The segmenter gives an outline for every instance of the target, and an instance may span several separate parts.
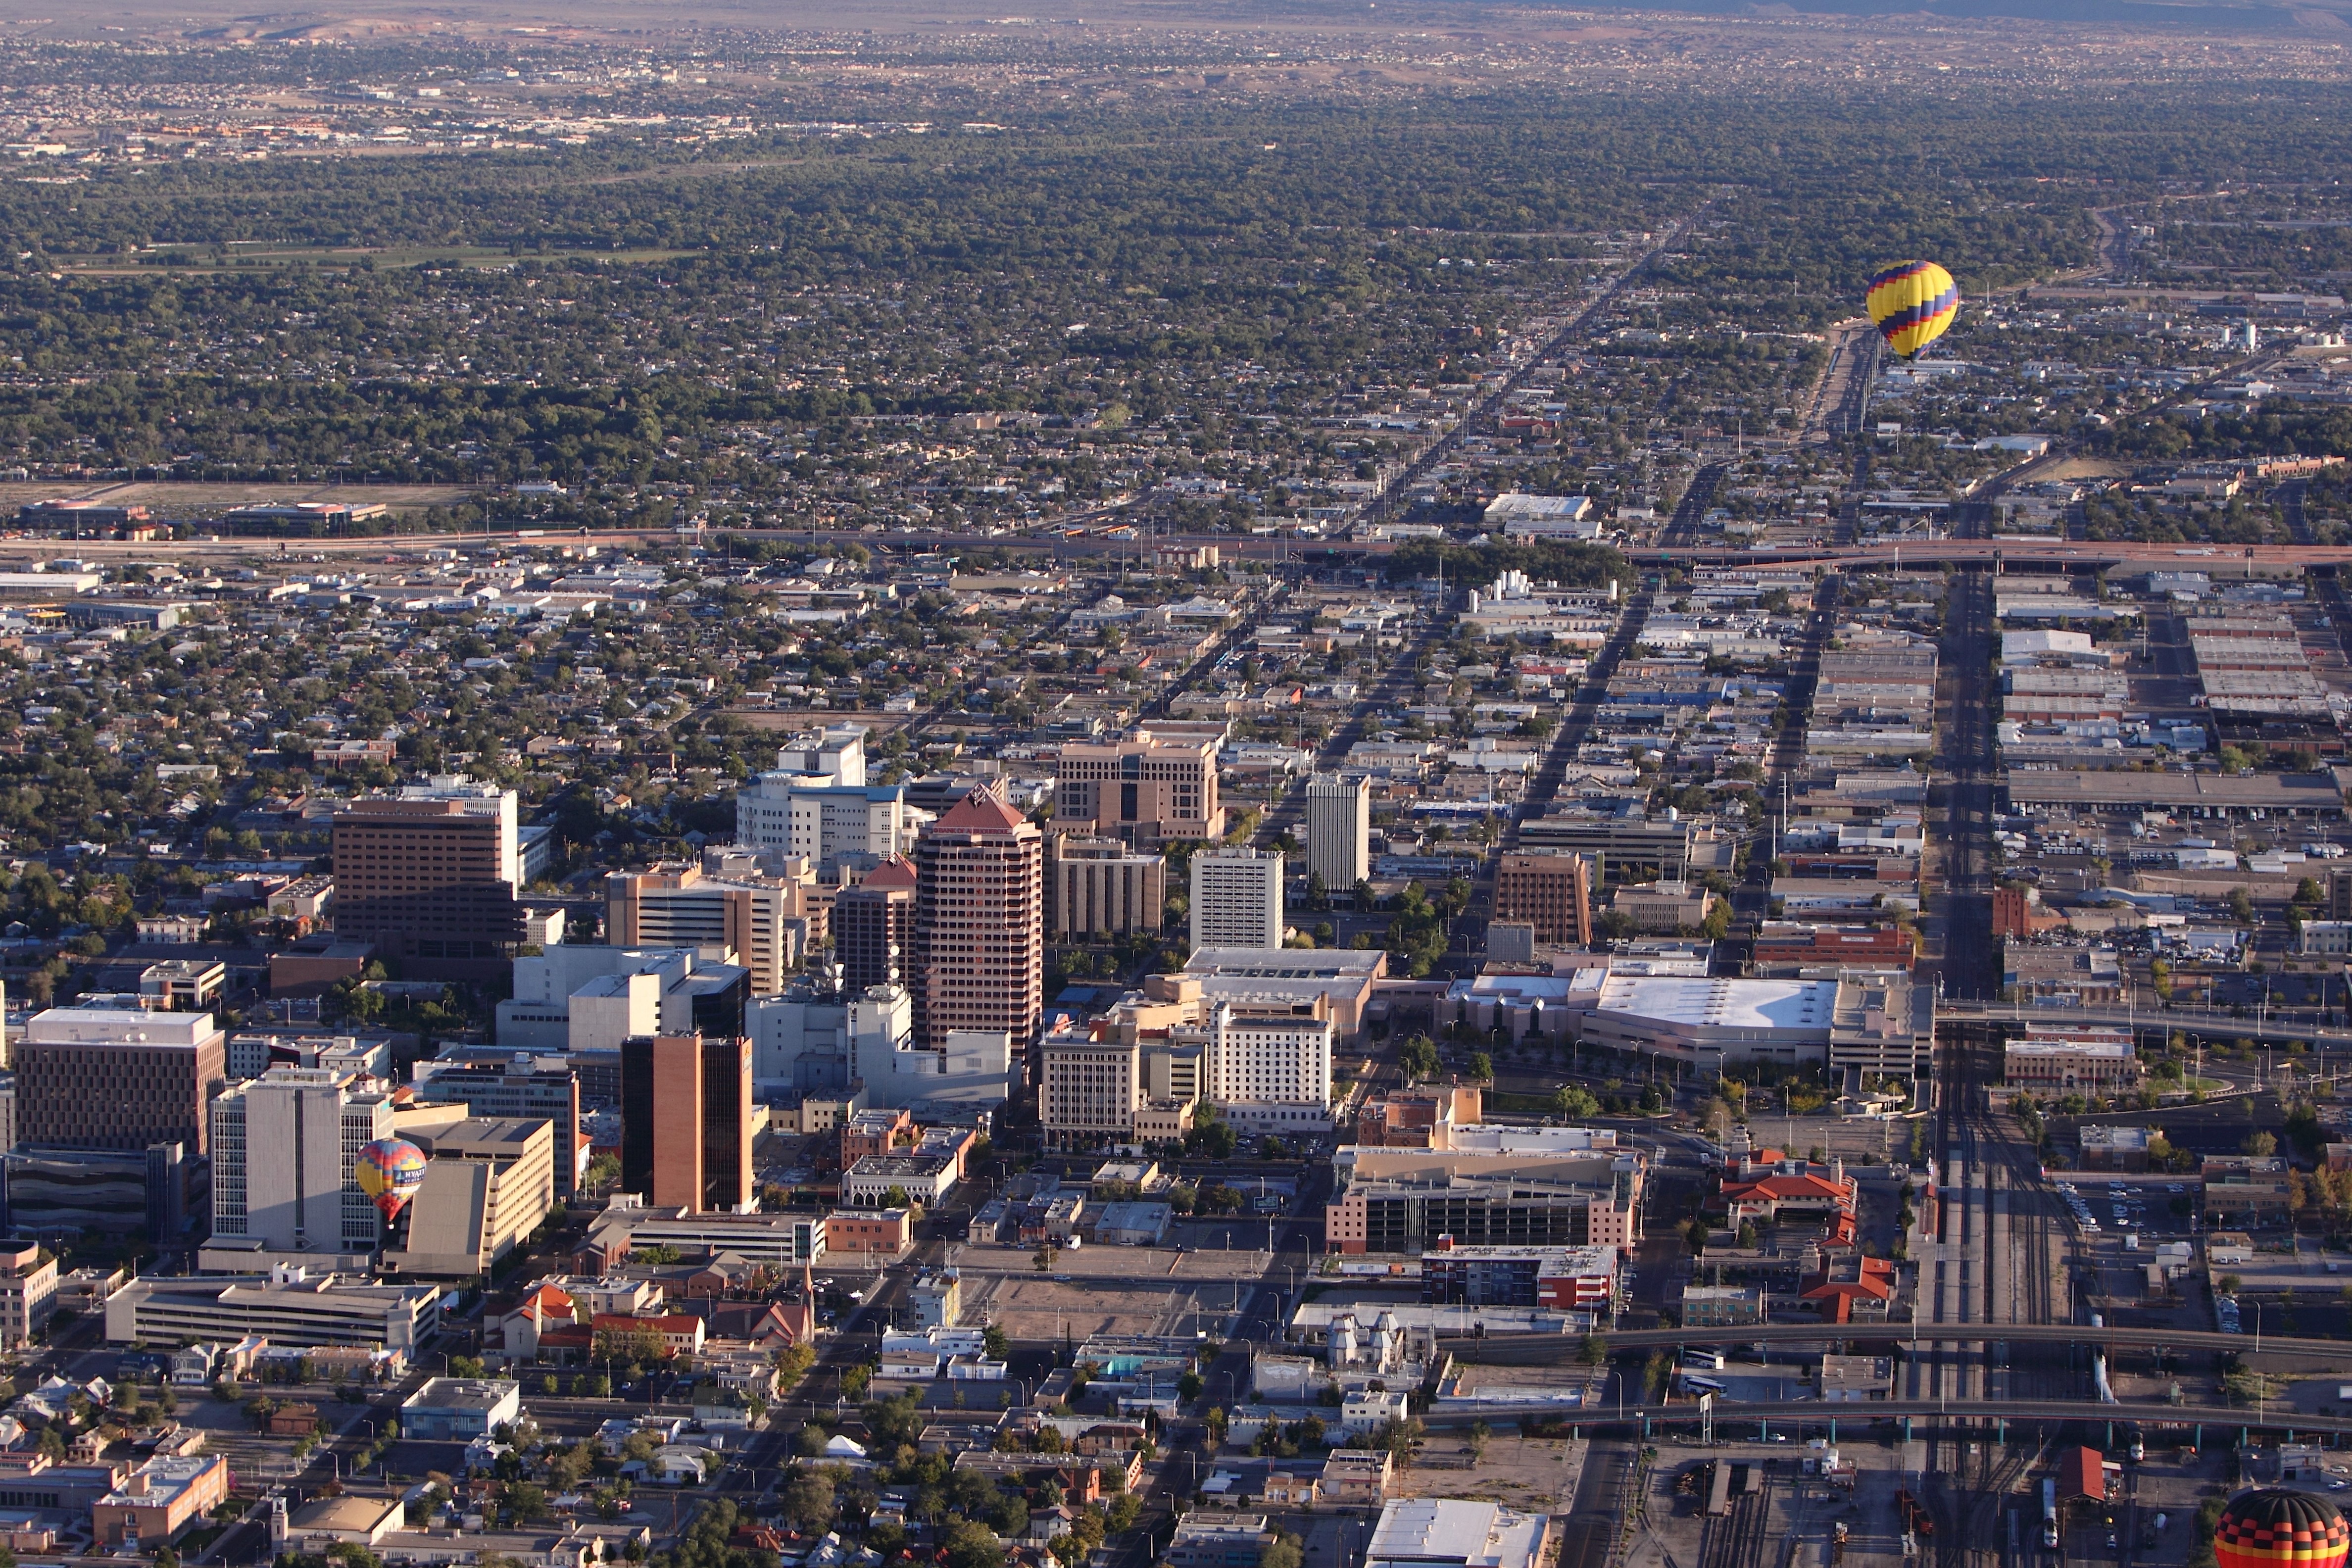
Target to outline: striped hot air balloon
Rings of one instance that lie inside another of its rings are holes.
[[[1945,332],[1956,318],[1959,299],[1954,279],[1944,268],[1933,261],[1906,260],[1879,272],[1870,279],[1866,296],[1866,310],[1892,353],[1909,361]]]
[[[2352,1540],[2352,1530],[2336,1506],[2323,1497],[2284,1487],[2246,1491],[2231,1501],[2221,1517],[2212,1545],[2219,1568],[2342,1568]]]
[[[392,1138],[369,1142],[359,1151],[355,1162],[355,1174],[359,1186],[372,1199],[388,1226],[422,1184],[428,1160],[421,1149],[405,1140]]]

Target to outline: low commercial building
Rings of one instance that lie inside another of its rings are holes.
[[[901,1257],[911,1244],[911,1212],[903,1206],[879,1209],[838,1210],[825,1216],[825,1253],[845,1260],[888,1261]]]
[[[1335,1508],[1376,1507],[1386,1503],[1394,1474],[1392,1454],[1384,1448],[1375,1450],[1333,1449],[1326,1459],[1318,1483],[1319,1500]]]
[[[590,1222],[589,1233],[578,1254],[584,1271],[599,1274],[623,1262],[637,1250],[667,1246],[690,1258],[712,1258],[730,1251],[752,1263],[789,1268],[815,1263],[826,1254],[828,1224],[824,1216],[785,1214],[730,1215],[689,1211],[682,1207],[647,1205],[617,1200]]]
[[[1652,884],[1620,886],[1611,901],[1611,912],[1630,919],[1635,931],[1647,934],[1671,935],[1700,930],[1715,900],[1707,889],[1680,881],[1667,881]]]
[[[1839,926],[1766,921],[1752,945],[1749,963],[1757,972],[1776,973],[1830,965],[1911,970],[1916,961],[1916,940],[1911,932],[1895,925]]]
[[[194,1342],[235,1342],[250,1336],[289,1346],[353,1345],[384,1348],[411,1355],[438,1334],[442,1289],[432,1284],[374,1284],[328,1274],[313,1277],[299,1267],[281,1267],[267,1276],[145,1277],[128,1283],[106,1302],[106,1334],[110,1342],[172,1345]]]
[[[1888,1357],[1832,1354],[1822,1357],[1817,1374],[1821,1395],[1824,1402],[1837,1403],[1883,1399],[1891,1395],[1893,1385],[1893,1361]]]
[[[1163,1559],[1166,1568],[1257,1568],[1265,1551],[1276,1540],[1265,1515],[1196,1511],[1180,1518]]]
[[[2231,1155],[2205,1157],[2200,1163],[2204,1213],[2210,1223],[2222,1219],[2265,1221],[2283,1218],[2293,1211],[2291,1173],[2286,1159],[2273,1156]]]
[[[1400,1426],[1411,1418],[1411,1396],[1405,1389],[1388,1390],[1367,1387],[1348,1393],[1342,1399],[1340,1425],[1341,1434],[1349,1438],[1374,1435],[1391,1426]]]
[[[1843,1249],[1822,1254],[1817,1268],[1800,1279],[1797,1295],[1800,1301],[1815,1310],[1825,1323],[1841,1324],[1858,1321],[1883,1322],[1887,1319],[1900,1287],[1895,1262],[1853,1250]]]
[[[2081,1169],[2131,1173],[2147,1171],[2149,1163],[2149,1145],[2154,1130],[2144,1126],[2085,1123],[2077,1128],[2078,1164]]]
[[[908,1301],[917,1329],[955,1328],[961,1319],[961,1299],[960,1271],[950,1268],[923,1270],[909,1288]]]
[[[401,1428],[404,1438],[426,1441],[467,1441],[491,1433],[497,1426],[514,1424],[521,1415],[520,1384],[515,1380],[434,1377],[402,1403]]]
[[[1162,1201],[1116,1201],[1102,1205],[1094,1222],[1097,1245],[1156,1246],[1164,1240],[1174,1218],[1171,1205]]]
[[[1763,1291],[1754,1286],[1709,1286],[1691,1285],[1685,1287],[1680,1302],[1680,1326],[1693,1329],[1745,1326],[1764,1321]]]
[[[348,1496],[316,1499],[291,1511],[286,1545],[299,1552],[322,1553],[328,1546],[346,1543],[375,1548],[386,1538],[404,1527],[405,1503],[398,1498]]]
[[[1933,1069],[1934,1005],[1932,992],[1901,975],[1874,973],[1814,980],[1611,974],[1580,1005],[1586,1011],[1580,1035],[1589,1043],[1673,1058],[1708,1072],[1753,1064],[1790,1068],[1856,1065],[1869,1070],[1915,1076]]]
[[[937,1206],[953,1188],[959,1177],[961,1160],[950,1152],[917,1152],[866,1156],[843,1174],[841,1201],[852,1208],[877,1208],[909,1203],[926,1207]]]
[[[2004,1087],[2048,1095],[2075,1094],[2109,1096],[2137,1089],[2142,1074],[2129,1030],[2115,1027],[2036,1024],[2006,1042],[2004,1051]]]
[[[1615,1295],[1617,1249],[1607,1247],[1549,1247],[1501,1246],[1459,1247],[1442,1237],[1437,1247],[1422,1256],[1422,1300],[1423,1303],[1572,1310],[1606,1310]]]
[[[1493,1503],[1456,1500],[1407,1499],[1385,1503],[1366,1552],[1363,1568],[1536,1568],[1548,1557],[1551,1542],[1549,1516],[1528,1513]]]
[[[156,1011],[190,1013],[213,1011],[226,988],[227,972],[225,963],[216,960],[174,960],[163,961],[148,965],[140,974],[140,991],[142,1005]]]
[[[2101,948],[2035,947],[2011,942],[2004,945],[2003,989],[2006,999],[2048,1005],[2096,1005],[2122,1001],[2125,984],[2116,951]]]
[[[229,1463],[225,1454],[202,1454],[158,1457],[148,1460],[92,1507],[92,1531],[97,1545],[152,1551],[173,1541],[227,1497],[230,1484]]]
[[[1744,1161],[1737,1171],[1726,1174],[1718,1198],[1733,1226],[1744,1222],[1772,1224],[1792,1215],[1824,1217],[1854,1212],[1859,1184],[1843,1171],[1842,1161],[1833,1160],[1825,1167],[1794,1160],[1783,1160],[1770,1165],[1756,1165]]]

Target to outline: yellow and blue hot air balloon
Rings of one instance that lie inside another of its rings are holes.
[[[424,1152],[404,1139],[390,1138],[369,1142],[359,1151],[355,1163],[356,1183],[378,1208],[388,1226],[422,1184],[427,1162]]]
[[[1866,296],[1867,312],[1895,355],[1911,360],[1946,331],[1956,318],[1959,299],[1954,279],[1942,266],[1931,261],[1913,259],[1885,268],[1870,279]]]

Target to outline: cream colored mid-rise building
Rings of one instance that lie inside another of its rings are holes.
[[[709,877],[697,866],[667,863],[643,872],[615,872],[606,878],[607,942],[616,947],[676,947],[732,951],[735,962],[750,971],[750,990],[756,994],[773,994],[782,990],[784,975],[797,965],[798,956],[787,921],[808,919],[800,884],[777,879],[734,879]]]
[[[1041,1044],[1039,1103],[1041,1122],[1049,1143],[1068,1147],[1109,1142],[1123,1143],[1130,1140],[1140,1097],[1140,1055],[1137,1043],[1115,1038],[1095,1039],[1082,1034],[1059,1034],[1047,1037]]]
[[[383,1253],[385,1269],[411,1276],[465,1278],[479,1275],[526,1241],[552,1210],[555,1197],[553,1124],[549,1121],[521,1118],[460,1118],[443,1127],[414,1134],[430,1151],[425,1178],[407,1211],[405,1246]]]
[[[257,1079],[228,1086],[211,1106],[212,1217],[214,1241],[254,1244],[270,1253],[348,1255],[373,1250],[382,1233],[380,1215],[356,1178],[359,1152],[368,1142],[394,1135],[391,1095],[373,1081],[325,1068],[277,1067]]]

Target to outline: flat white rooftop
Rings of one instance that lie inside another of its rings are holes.
[[[1461,1565],[1465,1568],[1529,1568],[1542,1551],[1546,1531],[1542,1516],[1520,1513],[1492,1503],[1451,1500],[1416,1499],[1392,1500],[1385,1505],[1366,1556],[1368,1568],[1386,1563]]]
[[[1833,1019],[1838,982],[1761,979],[1612,976],[1601,987],[1597,1009],[1688,1027],[1774,1030],[1826,1029]]]

